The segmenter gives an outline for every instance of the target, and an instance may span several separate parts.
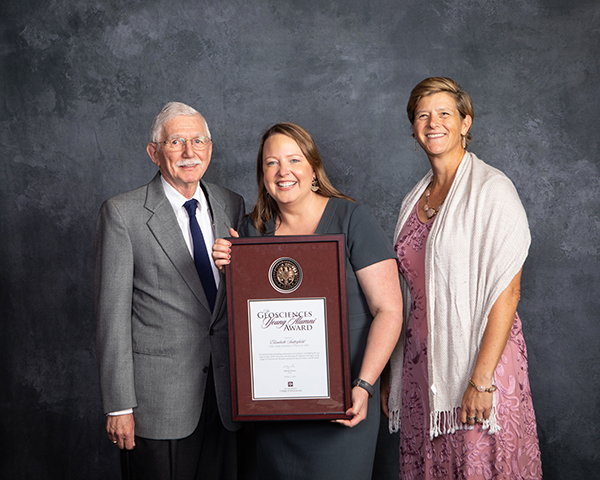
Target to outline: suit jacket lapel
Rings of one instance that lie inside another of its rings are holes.
[[[146,223],[170,260],[194,294],[206,309],[210,311],[210,308],[193,261],[181,232],[177,219],[171,205],[166,197],[161,181],[160,172],[148,185],[145,207],[154,213]]]
[[[229,237],[230,220],[227,215],[228,209],[226,201],[217,189],[211,184],[209,184],[201,180],[201,184],[210,206],[213,217],[213,222],[215,238],[220,238]]]

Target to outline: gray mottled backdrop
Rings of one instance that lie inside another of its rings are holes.
[[[402,197],[427,169],[425,154],[415,151],[404,109],[410,89],[426,76],[443,75],[457,79],[473,96],[476,112],[471,150],[512,177],[529,216],[533,241],[524,272],[520,310],[529,351],[530,374],[546,479],[589,479],[598,477],[600,428],[599,173],[599,86],[600,6],[596,0],[293,0],[210,0],[199,2],[147,0],[3,0],[0,9],[0,319],[0,477],[8,479],[116,479],[118,455],[104,436],[93,343],[92,238],[96,213],[103,199],[149,182],[155,170],[145,152],[150,123],[165,101],[180,100],[197,107],[208,119],[216,143],[208,178],[243,194],[249,206],[255,201],[254,164],[260,133],[276,121],[295,121],[313,133],[335,186],[371,206],[390,237]],[[397,478],[397,438],[383,435],[376,478]]]

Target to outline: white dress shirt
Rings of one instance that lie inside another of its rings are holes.
[[[198,201],[198,207],[196,210],[196,218],[201,229],[216,285],[218,289],[220,279],[218,270],[212,259],[212,249],[215,239],[212,220],[209,207],[202,188],[199,185],[193,197]],[[194,259],[193,247],[193,243],[189,221],[189,217],[187,212],[183,205],[188,199],[182,195],[173,187],[165,181],[164,176],[161,179],[166,196],[170,203],[174,211],[178,221],[179,226],[191,255]]]

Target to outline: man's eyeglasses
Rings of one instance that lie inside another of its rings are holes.
[[[207,137],[201,136],[203,137],[197,137],[190,140],[186,140],[183,138],[173,138],[157,143],[161,143],[165,145],[165,149],[172,151],[183,151],[186,147],[187,142],[189,141],[193,149],[197,151],[201,151],[206,149],[211,143],[211,139]]]

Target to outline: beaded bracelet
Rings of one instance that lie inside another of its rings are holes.
[[[473,382],[471,378],[469,380],[469,384],[473,387],[477,389],[477,391],[482,393],[486,392],[488,393],[492,393],[497,390],[497,386],[493,384],[492,385],[491,387],[487,387],[487,388],[481,385],[477,385]]]

